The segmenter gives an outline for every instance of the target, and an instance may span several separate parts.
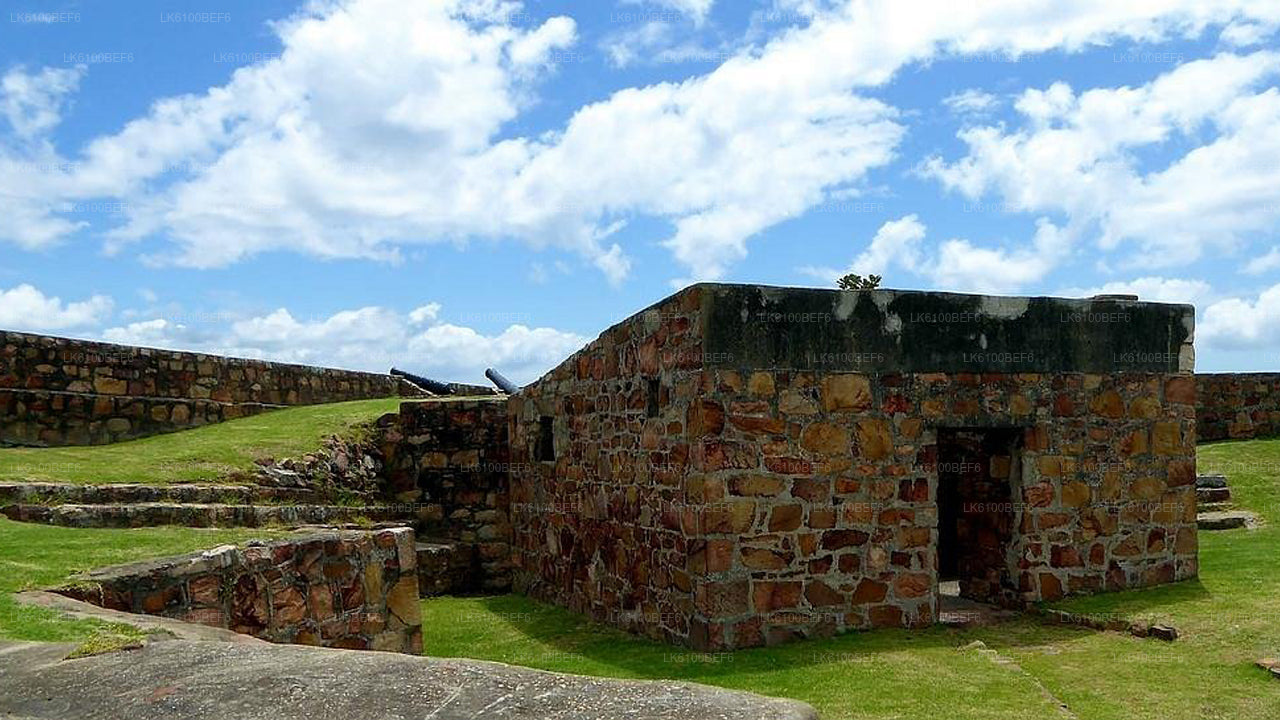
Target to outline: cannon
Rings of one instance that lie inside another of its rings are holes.
[[[424,390],[437,395],[453,395],[454,391],[450,386],[444,383],[419,376],[393,367],[390,371],[391,376],[401,377],[406,380]]]
[[[485,373],[486,377],[505,393],[510,394],[514,394],[520,391],[518,387],[493,368],[488,368]]]

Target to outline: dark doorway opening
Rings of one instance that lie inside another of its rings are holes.
[[[1012,569],[1016,561],[1010,554],[1010,546],[1016,530],[1013,508],[1013,486],[1020,472],[1019,451],[1023,431],[1018,428],[939,428],[937,441],[938,483],[938,576],[941,592],[983,602],[997,603],[1016,594]]]

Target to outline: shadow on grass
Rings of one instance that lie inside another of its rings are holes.
[[[875,661],[887,655],[926,650],[954,650],[978,639],[994,647],[1011,648],[1071,641],[1095,632],[1071,626],[1051,625],[1033,618],[1020,618],[998,625],[961,630],[938,625],[925,629],[856,631],[829,638],[816,638],[773,647],[706,653],[670,645],[590,621],[570,611],[517,595],[502,595],[475,599],[493,616],[493,622],[503,622],[532,643],[551,648],[536,659],[521,658],[550,669],[569,664],[569,657],[587,660],[612,674],[642,678],[692,678],[705,682],[728,676],[741,677],[746,673],[796,669],[839,662]]]

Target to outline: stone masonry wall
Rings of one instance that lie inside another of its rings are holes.
[[[419,534],[426,540],[448,540],[453,547],[446,555],[431,555],[443,559],[450,575],[456,574],[459,565],[471,565],[463,580],[450,582],[451,592],[510,590],[511,583],[511,525],[508,475],[511,469],[508,440],[507,399],[503,396],[478,399],[441,399],[402,403],[399,415],[381,430],[382,453],[386,463],[384,494],[417,517]]]
[[[553,371],[511,399],[512,511],[515,540],[516,590],[586,614],[598,620],[667,641],[687,644],[696,601],[691,562],[691,527],[698,521],[697,509],[689,505],[687,472],[693,452],[685,436],[686,425],[706,423],[696,402],[702,360],[697,290],[677,295],[608,330]],[[711,458],[721,451],[710,444],[704,451]]]
[[[936,622],[938,523],[937,428],[1022,427],[1020,474],[1008,478],[1013,501],[999,507],[1018,531],[1005,552],[1010,561],[984,598],[1009,603],[1057,599],[1066,594],[1144,586],[1193,577],[1197,574],[1194,481],[1194,389],[1190,378],[1142,374],[935,374],[873,375],[811,372],[719,370],[706,375],[701,401],[715,422],[702,426],[701,444],[724,448],[693,469],[704,472],[702,502],[726,506],[727,522],[706,529],[705,560],[698,554],[695,566],[706,571],[706,590],[718,603],[698,610],[708,629],[707,648],[742,647],[860,628],[920,626]]]
[[[1231,439],[1247,439],[1280,436],[1280,373],[1215,373],[1196,375],[1199,399],[1197,411],[1198,423],[1198,439],[1203,442]]]
[[[1195,395],[1190,308],[1155,304],[893,292],[853,293],[745,286],[696,285],[628,319],[511,399],[516,589],[617,626],[700,648],[740,648],[860,628],[920,626],[937,619],[939,431],[998,432],[1010,438],[1009,450],[985,454],[984,494],[964,510],[983,541],[980,582],[961,582],[967,593],[1010,604],[1194,578],[1198,571],[1194,489]],[[1094,324],[1096,315],[1127,326]]]
[[[44,446],[101,444],[205,425],[281,407],[396,396],[402,384],[395,378],[385,375],[119,345],[4,331],[0,336],[0,444]]]
[[[414,533],[409,527],[372,531],[337,531],[237,547],[227,545],[203,553],[96,570],[85,575],[82,581],[56,592],[115,610],[162,616],[227,629],[275,642],[422,654],[422,641]]]

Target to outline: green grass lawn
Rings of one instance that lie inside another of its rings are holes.
[[[250,469],[254,460],[263,457],[285,458],[316,450],[325,436],[344,433],[356,425],[397,409],[401,399],[389,398],[283,409],[195,429],[103,446],[52,448],[0,448],[0,481],[30,480],[81,483],[132,483],[159,484],[221,480],[234,471]]]
[[[128,529],[78,529],[19,523],[0,517],[0,638],[37,641],[82,642],[103,634],[137,634],[126,627],[96,621],[63,619],[55,611],[18,605],[11,594],[17,591],[53,587],[64,583],[69,576],[86,570],[144,559],[185,553],[280,534],[264,529],[203,529],[168,527]]]
[[[1225,472],[1240,504],[1264,516],[1269,523],[1261,529],[1201,534],[1201,579],[1152,589],[1071,599],[1055,606],[1078,612],[1107,613],[1172,623],[1183,635],[1173,644],[1020,620],[995,627],[967,630],[875,631],[763,649],[704,655],[662,645],[583,621],[578,615],[517,596],[423,600],[425,649],[428,655],[478,658],[564,672],[613,677],[680,679],[798,699],[814,705],[827,720],[885,718],[1083,718],[1101,720],[1273,720],[1280,717],[1280,684],[1252,665],[1255,660],[1280,653],[1280,440],[1213,444],[1200,447],[1200,472]],[[978,639],[994,654],[963,648]]]

